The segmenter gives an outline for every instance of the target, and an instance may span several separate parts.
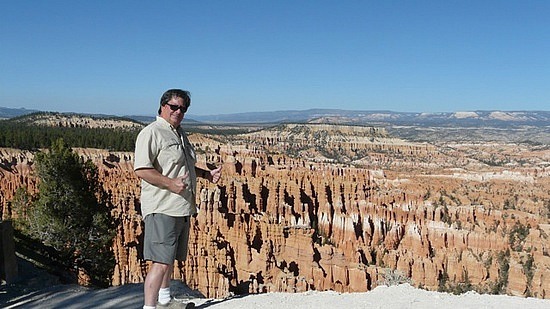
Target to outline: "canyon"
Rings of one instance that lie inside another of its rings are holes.
[[[196,148],[200,167],[224,166],[220,183],[214,184],[199,179],[197,201],[200,211],[192,221],[188,261],[176,264],[174,276],[208,297],[223,297],[233,294],[275,292],[299,292],[311,290],[333,290],[339,292],[363,292],[388,282],[392,276],[401,275],[415,286],[431,290],[455,290],[465,286],[489,293],[500,292],[512,295],[550,298],[550,145],[499,141],[436,140],[423,142],[401,139],[378,126],[311,124],[284,124],[240,134],[191,133],[189,139]],[[144,281],[148,264],[142,257],[143,222],[140,214],[139,181],[133,172],[133,153],[74,148],[78,154],[91,160],[98,166],[101,180],[113,206],[111,212],[117,223],[117,236],[113,245],[116,262],[112,279],[113,286]],[[19,186],[36,193],[38,179],[33,174],[34,152],[7,148],[0,148],[0,207],[3,220],[12,216],[10,202]]]

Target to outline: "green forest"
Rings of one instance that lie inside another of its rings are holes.
[[[91,148],[106,149],[112,151],[133,151],[135,142],[139,129],[123,129],[101,128],[69,127],[55,127],[24,123],[20,121],[5,120],[0,122],[0,147],[14,148],[26,150],[34,150],[48,148],[55,141],[61,138],[72,147],[79,148]]]

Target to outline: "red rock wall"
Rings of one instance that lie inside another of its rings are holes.
[[[380,283],[387,268],[397,269],[412,279],[414,285],[433,290],[438,288],[438,279],[447,274],[449,283],[468,282],[476,286],[487,286],[499,278],[498,254],[510,250],[507,293],[548,298],[550,270],[549,244],[550,226],[545,208],[550,200],[550,170],[544,166],[511,169],[515,174],[509,174],[505,169],[475,166],[465,170],[457,170],[468,158],[446,155],[433,147],[424,147],[419,157],[403,157],[402,151],[385,153],[373,152],[368,158],[374,158],[368,169],[289,157],[279,154],[267,154],[260,145],[217,142],[194,134],[191,138],[199,150],[208,147],[215,152],[200,155],[200,164],[224,164],[223,177],[218,185],[199,181],[200,214],[193,221],[188,261],[175,268],[175,277],[184,279],[190,287],[197,289],[209,297],[223,297],[230,293],[323,290],[346,292],[368,291]],[[110,153],[100,150],[76,149],[83,156],[92,158],[99,167],[105,188],[110,195],[114,206],[112,213],[119,224],[114,249],[117,262],[113,279],[113,285],[144,281],[148,264],[141,259],[141,244],[143,229],[139,208],[139,182],[132,170],[133,153]],[[9,204],[17,187],[24,186],[34,193],[37,181],[32,175],[33,153],[9,149],[0,149],[1,167],[0,203],[4,219],[12,214]],[[510,241],[516,222],[530,226],[529,236],[521,243],[523,250],[513,250]],[[533,256],[535,267],[529,270],[524,267],[527,256]],[[503,209],[506,200],[514,202],[514,209]],[[548,152],[536,154],[543,159],[549,156]],[[530,271],[533,275],[529,285],[526,274]]]

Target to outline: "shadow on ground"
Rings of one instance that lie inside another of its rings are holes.
[[[0,308],[108,308],[143,308],[143,283],[128,284],[104,289],[96,289],[83,287],[75,284],[63,284],[58,277],[50,274],[45,270],[35,266],[31,262],[18,258],[18,265],[19,273],[17,281],[9,284],[2,282],[0,289]],[[197,309],[209,301],[200,292],[192,290],[183,282],[175,280],[170,283],[172,292],[176,298],[189,299],[197,303]]]
[[[141,308],[143,305],[143,284],[131,284],[122,286],[96,290],[83,287],[76,285],[56,285],[39,290],[11,299],[6,302],[0,304],[4,308],[103,308]]]
[[[143,283],[137,283],[103,289],[92,289],[75,285],[57,285],[48,287],[19,296],[0,303],[0,308],[66,308],[71,309],[102,308],[142,308],[143,304]],[[172,281],[171,285],[172,291],[179,300],[187,300],[195,302],[197,308],[205,308],[224,301],[225,300],[218,300],[206,299],[199,292],[191,290],[184,284],[179,281]]]
[[[16,282],[9,284],[3,283],[0,290],[0,308],[72,308],[76,309],[93,308],[143,308],[143,283],[130,284],[102,289],[94,289],[72,284],[62,284],[57,277],[53,276],[46,271],[36,267],[32,263],[19,258],[19,278]],[[196,303],[196,308],[203,308],[225,301],[221,300],[206,299],[200,292],[191,289],[181,281],[173,280],[171,284],[171,291],[175,298],[183,300],[189,300]]]

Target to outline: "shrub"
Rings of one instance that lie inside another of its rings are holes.
[[[69,267],[83,271],[88,275],[92,285],[103,286],[109,285],[114,265],[114,256],[111,250],[112,243],[114,236],[114,224],[107,203],[107,198],[98,180],[97,167],[89,160],[85,162],[66,145],[62,139],[57,139],[52,145],[48,152],[40,152],[36,154],[36,170],[39,180],[39,193],[29,206],[22,223],[23,231],[33,238],[40,240],[44,245],[52,247],[59,253],[60,257],[69,260]],[[29,199],[19,199],[24,201]]]
[[[378,282],[379,285],[383,285],[392,286],[407,283],[412,284],[412,283],[411,279],[407,277],[404,273],[396,269],[390,269],[388,268],[382,276],[384,278]]]

